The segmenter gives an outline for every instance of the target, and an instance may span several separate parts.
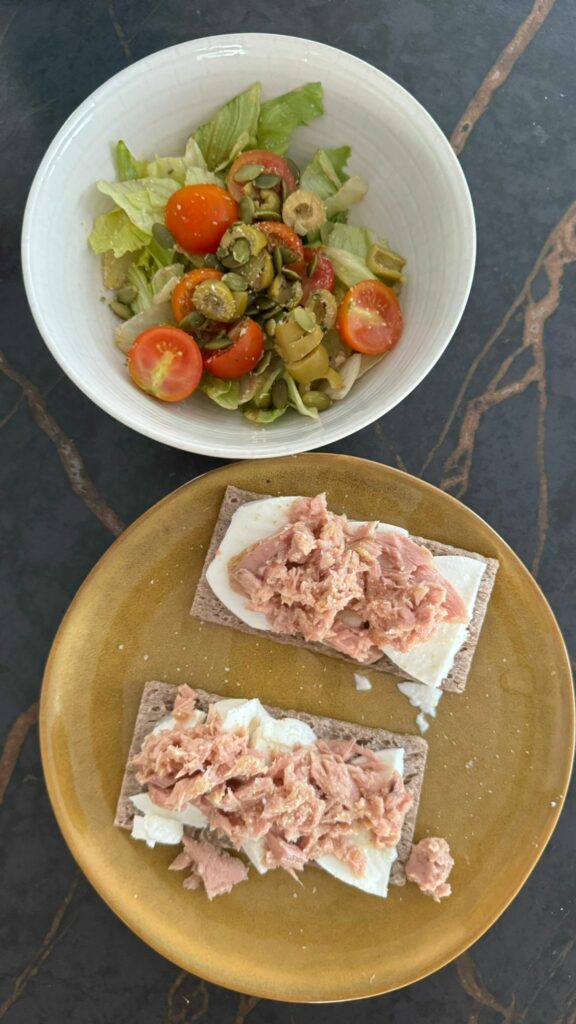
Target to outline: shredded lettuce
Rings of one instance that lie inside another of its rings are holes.
[[[93,251],[98,254],[110,251],[118,258],[142,248],[150,240],[150,235],[136,227],[124,211],[120,209],[115,209],[97,217],[88,240]]]
[[[261,104],[261,84],[257,82],[223,106],[209,121],[199,127],[193,136],[200,148],[209,170],[213,171],[226,165],[238,151],[237,145],[240,135],[245,140],[242,149],[247,148],[256,142]]]
[[[223,408],[230,410],[236,410],[240,403],[240,384],[238,379],[223,379],[215,377],[207,373],[204,373],[200,387],[201,389],[210,399]]]
[[[170,301],[162,304],[153,304],[142,312],[135,315],[126,321],[121,321],[115,329],[115,340],[118,347],[123,353],[127,353],[137,336],[144,331],[152,327],[164,324],[174,324]]]
[[[355,225],[339,224],[324,224],[321,230],[321,236],[323,244],[339,249],[343,249],[354,255],[366,260],[370,248],[377,240],[373,232],[367,229]]]
[[[258,121],[257,146],[284,155],[288,149],[293,131],[299,126],[306,125],[324,113],[322,83],[314,82],[304,85],[262,104]]]
[[[151,283],[154,303],[158,304],[169,300],[178,281],[183,274],[184,268],[182,264],[176,263],[168,266],[159,268],[152,276]]]
[[[151,234],[153,226],[155,222],[164,220],[164,211],[169,198],[179,187],[179,183],[169,178],[144,177],[139,179],[120,182],[112,182],[100,181],[96,184],[99,191],[108,196],[126,213],[133,225],[142,231]]]

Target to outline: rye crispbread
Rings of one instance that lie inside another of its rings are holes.
[[[228,486],[225,492],[190,613],[196,618],[237,629],[260,637],[265,636],[276,642],[294,645],[345,661],[358,668],[360,663],[319,642],[308,642],[301,638],[256,629],[246,624],[225,607],[209,586],[206,576],[206,572],[227,530],[234,512],[245,503],[272,497]],[[425,547],[434,555],[463,555],[483,562],[487,565],[481,580],[466,640],[456,655],[452,669],[441,685],[443,690],[457,692],[464,690],[478,640],[499,566],[495,559],[438,542],[414,536],[415,541]],[[362,666],[367,670],[387,672],[405,679],[419,680],[400,668],[384,654],[376,663]]]
[[[401,885],[405,883],[404,865],[410,853],[423,780],[428,748],[426,740],[419,736],[396,734],[384,729],[367,727],[301,712],[281,709],[264,705],[269,714],[276,718],[293,717],[307,723],[320,739],[339,739],[353,737],[359,743],[374,750],[381,750],[393,747],[404,749],[404,783],[413,794],[414,800],[404,822],[401,838],[397,848],[398,858],[392,867],[390,879],[392,884]],[[178,687],[162,682],[152,681],[145,684],[126,765],[114,822],[116,826],[130,830],[136,810],[129,797],[143,791],[137,780],[132,760],[140,752],[144,739],[160,719],[172,711]],[[205,712],[212,703],[225,698],[194,687],[198,697],[198,708]]]

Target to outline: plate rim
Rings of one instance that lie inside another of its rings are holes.
[[[63,812],[64,802],[59,799],[56,768],[47,754],[48,742],[46,719],[53,683],[51,669],[68,622],[81,596],[101,566],[109,560],[127,535],[155,513],[158,507],[167,504],[178,494],[205,477],[225,475],[237,465],[245,466],[254,460],[239,460],[209,470],[182,484],[157,501],[127,526],[102,554],[76,591],[62,618],[51,645],[42,678],[39,712],[39,734],[41,761],[49,800],[58,825],[69,851],[87,879],[112,912],[142,941],[165,959],[189,973],[193,973],[185,961],[167,953],[150,937],[129,921],[128,917],[100,883],[97,873],[92,871],[83,857],[81,845],[75,843]],[[447,966],[468,950],[491,929],[517,896],[537,866],[556,828],[567,798],[574,762],[576,735],[576,700],[573,685],[569,689],[570,746],[564,770],[562,796],[558,801],[529,867],[494,915],[458,948],[426,970],[399,985],[331,999],[292,998],[262,990],[257,987],[239,988],[221,978],[205,973],[194,975],[208,982],[238,993],[292,1004],[321,1005],[362,1000],[391,993],[421,981]],[[422,486],[425,491],[438,493],[455,507],[464,509],[499,541],[535,590],[546,612],[569,678],[573,682],[572,664],[562,632],[550,604],[536,579],[515,551],[485,519],[458,499],[435,485],[396,467],[352,455],[309,452],[281,458],[301,461],[316,460],[326,462],[335,460],[376,467],[412,483]],[[267,461],[273,466],[280,460],[276,458],[258,461],[260,466]]]
[[[402,389],[397,400],[374,412],[360,410],[351,428],[345,425],[326,430],[326,436],[317,439],[316,446],[328,445],[355,434],[398,406],[415,391],[431,372],[445,352],[460,324],[468,302],[474,278],[477,253],[477,232],[473,201],[464,170],[447,137],[434,117],[411,92],[380,68],[348,51],[316,40],[279,33],[248,32],[239,34],[229,33],[184,40],[148,54],[112,75],[91,92],[70,114],[58,130],[45,152],[35,173],[27,198],[22,225],[20,252],[26,297],[36,326],[47,347],[67,376],[94,404],[116,420],[143,436],[158,441],[178,450],[231,459],[244,459],[245,445],[228,444],[220,450],[199,438],[173,440],[168,426],[149,424],[146,418],[136,427],[125,414],[119,404],[109,400],[107,394],[94,383],[67,366],[57,345],[53,342],[50,325],[44,314],[35,289],[33,263],[32,229],[40,207],[41,192],[52,166],[71,131],[97,103],[100,97],[117,88],[140,67],[163,54],[188,49],[193,53],[213,47],[230,45],[232,39],[237,46],[250,46],[273,40],[313,47],[349,61],[367,74],[380,76],[410,100],[428,122],[436,136],[458,184],[458,196],[465,211],[467,244],[467,269],[462,278],[461,297],[441,345],[408,388]],[[296,442],[275,440],[273,433],[263,431],[260,451],[249,451],[248,460],[268,458],[270,448],[279,457],[306,452],[314,440],[302,423],[301,439]]]

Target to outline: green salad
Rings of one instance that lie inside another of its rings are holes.
[[[88,244],[102,258],[104,285],[114,293],[109,303],[119,322],[114,335],[135,384],[156,399],[171,402],[186,400],[199,390],[224,409],[240,412],[255,424],[270,424],[291,409],[313,419],[347,396],[357,379],[400,341],[404,322],[398,296],[404,279],[405,260],[367,227],[348,224],[349,210],[364,197],[369,186],[361,176],[348,173],[349,146],[316,150],[306,165],[299,167],[287,155],[293,132],[324,114],[322,84],[310,82],[274,99],[264,100],[259,82],[231,100],[192,133],[182,155],[137,159],[123,140],[115,146],[117,181],[98,181],[97,188],[115,204],[95,220]]]

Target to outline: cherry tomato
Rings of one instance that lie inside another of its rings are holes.
[[[228,190],[237,201],[243,197],[246,182],[236,182],[235,177],[236,173],[243,167],[247,165],[258,165],[263,167],[262,173],[279,175],[285,182],[289,192],[295,191],[297,187],[297,182],[286,160],[274,153],[266,150],[251,150],[240,154],[233,163],[228,174],[227,181]]]
[[[311,249],[306,247],[304,250],[304,258],[306,263],[307,273],[302,282],[303,288],[303,301],[305,303],[313,292],[322,289],[332,292],[334,289],[335,275],[332,263],[328,257],[319,249]],[[316,266],[312,276],[308,276],[308,268],[315,256],[316,258]]]
[[[200,349],[193,337],[178,328],[170,326],[157,326],[144,331],[134,341],[128,353],[128,367],[130,375],[137,386],[157,398],[169,402],[175,402],[188,397],[196,390],[201,379],[203,367]]]
[[[264,335],[257,323],[248,317],[238,322],[228,333],[234,344],[227,348],[213,351],[203,350],[202,355],[205,369],[214,376],[227,379],[240,377],[249,372],[256,366],[264,349]]]
[[[187,252],[215,253],[223,234],[238,218],[238,210],[237,203],[225,189],[216,185],[205,184],[185,186],[172,194],[167,204],[165,216],[166,225],[178,244]]]
[[[201,282],[212,279],[219,279],[224,275],[220,271],[210,268],[199,268],[191,271],[181,277],[178,282],[172,293],[171,300],[174,317],[178,323],[193,309],[193,296],[195,289]]]
[[[292,270],[301,275],[305,272],[304,247],[298,235],[290,228],[281,222],[267,221],[259,222],[256,226],[265,233],[268,239],[268,247],[270,250],[277,246],[281,246],[290,250],[298,256],[298,260],[286,265]]]
[[[369,355],[383,354],[393,348],[400,338],[403,327],[403,315],[396,295],[391,288],[377,280],[366,280],[352,287],[346,294],[339,308],[337,326],[344,341],[355,351]]]

